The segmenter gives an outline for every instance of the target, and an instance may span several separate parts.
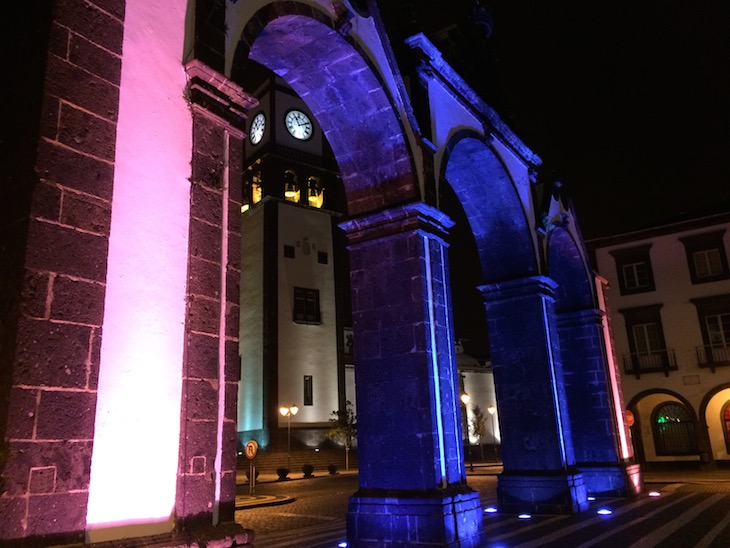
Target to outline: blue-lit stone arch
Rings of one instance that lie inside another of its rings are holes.
[[[497,281],[538,274],[538,257],[529,218],[513,180],[505,165],[483,137],[471,130],[461,130],[454,134],[446,148],[443,172],[443,177],[454,191],[465,213],[475,240],[482,270],[483,282]]]
[[[529,178],[514,175],[489,141],[469,129],[455,132],[445,150],[443,177],[453,189],[463,208],[474,236],[481,266],[483,283],[479,288],[484,296],[497,402],[499,408],[504,472],[499,476],[498,491],[500,507],[507,511],[554,512],[579,512],[587,507],[587,495],[580,475],[575,474],[572,441],[555,324],[554,303],[555,283],[541,273],[532,202],[524,203],[522,197],[531,197],[531,191],[517,186],[530,184]],[[533,480],[537,471],[551,477],[539,485]]]
[[[597,305],[596,281],[587,261],[584,247],[574,225],[575,220],[570,211],[560,207],[561,213],[552,219],[558,224],[546,223],[546,265],[549,276],[556,283],[555,296],[556,321],[560,343],[560,349],[576,464],[583,475],[589,493],[598,496],[623,496],[631,493],[622,461],[622,440],[623,415],[620,391],[614,384],[619,372],[608,369],[612,366],[607,357],[603,313]]]
[[[418,200],[421,196],[411,153],[402,123],[374,65],[347,34],[337,31],[343,23],[306,4],[288,1],[271,3],[260,9],[246,25],[236,51],[234,67],[245,67],[245,57],[256,61],[284,79],[305,102],[319,123],[335,155],[344,183],[349,216],[356,215],[392,205]],[[245,68],[234,75],[245,81]]]
[[[260,9],[244,27],[236,63],[245,55],[282,77],[313,112],[333,151],[344,183],[349,219],[344,225],[349,245],[358,419],[359,491],[351,497],[348,514],[348,538],[352,546],[373,546],[387,542],[401,545],[440,545],[481,546],[484,539],[479,495],[467,486],[460,436],[459,405],[445,240],[452,221],[439,210],[423,203],[407,132],[411,122],[405,113],[410,107],[397,106],[383,80],[399,81],[399,74],[378,74],[395,68],[387,62],[378,67],[350,39],[341,19],[331,20],[316,8],[297,2],[273,2]],[[387,37],[380,35],[379,51],[388,51]]]
[[[561,227],[556,227],[548,234],[547,251],[547,274],[559,284],[556,290],[556,312],[593,308],[596,304],[594,290],[593,277],[585,257],[583,246],[567,228]]]

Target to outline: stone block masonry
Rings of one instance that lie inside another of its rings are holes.
[[[29,205],[27,242],[22,289],[8,383],[8,458],[2,474],[6,491],[0,499],[0,538],[41,537],[62,541],[82,539],[85,522],[95,411],[106,276],[106,258],[109,238],[124,10],[124,2],[111,0],[62,0],[54,2],[50,19],[35,167],[36,180],[26,182],[34,187]]]

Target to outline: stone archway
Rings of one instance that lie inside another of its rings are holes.
[[[611,360],[605,339],[605,312],[598,307],[598,283],[590,273],[584,251],[573,231],[574,220],[567,215],[556,215],[545,227],[547,266],[551,278],[558,283],[556,294],[556,312],[562,362],[566,377],[566,392],[576,461],[576,465],[585,478],[589,494],[596,496],[622,496],[638,494],[641,483],[638,466],[627,463],[631,455],[623,417],[623,400],[619,386],[619,373]]]
[[[262,8],[243,31],[247,56],[282,77],[312,111],[329,142],[341,172],[350,220],[343,224],[349,243],[358,404],[359,490],[349,501],[348,536],[353,546],[388,541],[416,546],[430,544],[477,546],[483,541],[482,518],[478,494],[466,486],[462,453],[447,261],[445,238],[452,223],[442,212],[421,202],[416,166],[418,151],[411,149],[393,98],[366,57],[332,27],[336,24],[298,3]]]
[[[22,148],[24,180],[7,194],[22,210],[12,231],[12,273],[0,272],[10,295],[3,303],[12,333],[2,335],[0,354],[11,365],[0,380],[3,443],[2,482],[0,537],[5,541],[78,542],[166,534],[216,526],[232,519],[235,499],[235,397],[238,374],[238,286],[240,260],[241,154],[245,113],[255,104],[236,82],[234,43],[244,33],[239,55],[253,57],[283,76],[310,106],[324,128],[344,176],[350,219],[345,226],[351,247],[361,431],[361,489],[351,500],[348,525],[352,542],[476,546],[484,539],[478,495],[466,486],[460,432],[446,246],[451,222],[430,199],[447,141],[468,127],[449,147],[444,171],[467,213],[481,259],[487,315],[492,324],[494,359],[500,363],[502,422],[512,435],[500,488],[503,509],[573,512],[585,508],[585,485],[574,469],[573,440],[567,415],[555,305],[560,289],[541,266],[529,172],[534,156],[454,72],[422,35],[408,41],[420,64],[410,68],[420,102],[417,117],[373,2],[351,14],[344,2],[226,2],[206,0],[159,3],[56,0],[41,7],[45,23],[57,33],[35,61],[32,119],[42,121]],[[227,20],[255,5],[235,38],[226,37]],[[533,409],[549,413],[548,427],[536,427]]]
[[[333,22],[316,10],[291,1],[281,12],[268,7],[258,11],[242,32],[249,44],[247,56],[283,78],[306,103],[321,126],[336,157],[345,187],[349,216],[355,216],[395,204],[418,200],[420,193],[414,167],[413,153],[408,144],[400,121],[385,87],[366,59],[351,42],[335,31]]]
[[[684,408],[690,416],[695,429],[696,443],[698,454],[702,451],[709,451],[709,441],[707,437],[707,429],[702,416],[698,416],[695,406],[684,396],[674,391],[663,389],[649,389],[636,394],[628,403],[627,408],[631,410],[635,417],[632,433],[635,450],[644,465],[648,466],[652,463],[669,460],[682,460],[682,457],[675,457],[658,455],[655,440],[652,418],[657,407],[664,403],[676,403]],[[699,455],[695,458],[699,461]]]
[[[476,241],[484,283],[480,288],[484,295],[501,428],[504,433],[502,440],[504,471],[499,478],[498,491],[501,508],[551,512],[579,512],[587,507],[586,486],[576,468],[559,349],[554,308],[556,283],[541,274],[534,222],[528,217],[533,205],[519,191],[504,162],[483,139],[461,132],[450,144],[445,162],[444,175],[462,203]],[[539,469],[543,476],[535,482],[534,475]]]
[[[724,416],[723,411],[730,400],[730,384],[724,383],[715,387],[704,396],[699,406],[699,431],[698,442],[700,447],[702,464],[713,464],[718,460],[727,461],[730,454],[730,448],[726,442],[727,436],[724,430]]]

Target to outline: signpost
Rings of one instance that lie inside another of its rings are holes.
[[[255,472],[254,459],[257,453],[258,448],[258,444],[255,440],[251,440],[247,442],[244,451],[246,456],[249,460],[250,465],[249,474],[249,480],[250,494],[253,495],[255,491],[255,480],[256,482]]]

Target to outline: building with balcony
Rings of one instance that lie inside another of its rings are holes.
[[[607,280],[609,309],[616,356],[622,367],[622,384],[636,457],[649,466],[678,461],[708,466],[730,462],[730,271],[726,252],[730,241],[730,212],[688,219],[629,233],[587,241],[599,274]]]

